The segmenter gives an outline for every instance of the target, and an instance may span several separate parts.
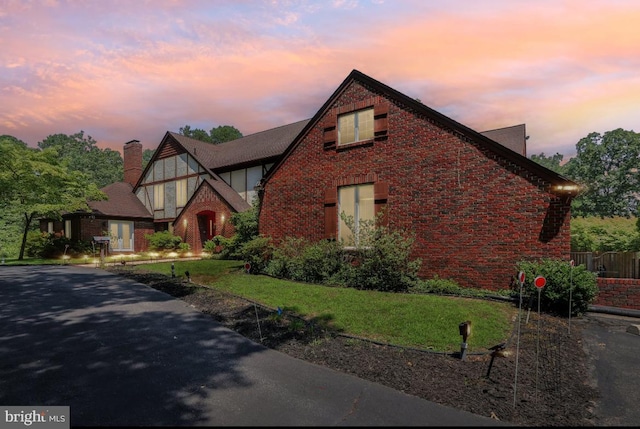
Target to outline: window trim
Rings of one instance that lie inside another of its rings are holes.
[[[344,212],[343,207],[344,203],[343,203],[341,191],[350,188],[354,188],[353,212],[354,226],[355,230],[350,232],[350,234],[353,238],[353,246],[346,245],[345,248],[356,248],[359,246],[360,236],[360,226],[363,209],[363,199],[361,199],[362,188],[367,187],[370,189],[371,199],[371,209],[373,213],[373,219],[364,219],[375,221],[376,208],[375,205],[375,187],[374,183],[363,183],[359,184],[341,186],[337,188],[338,203],[338,225],[337,234],[338,240],[344,240],[343,233],[343,223],[340,215]]]
[[[344,186],[349,186],[346,184],[361,185],[372,183],[374,187],[374,213],[376,221],[380,225],[385,227],[389,225],[388,207],[389,189],[389,183],[383,181],[379,181],[377,177],[370,181],[361,181],[354,177],[341,180],[334,181],[332,185],[324,190],[324,238],[328,240],[334,241],[338,240],[338,225],[339,221],[338,204],[338,188]]]
[[[176,208],[183,208],[187,204],[188,200],[188,179],[184,178],[183,179],[179,179],[175,181],[176,185]]]
[[[153,202],[154,210],[164,210],[165,206],[164,202],[165,192],[165,183],[157,183],[153,185],[154,197]]]
[[[130,251],[134,251],[135,247],[135,224],[133,221],[117,220],[108,220],[108,228],[110,240],[109,244],[110,248],[110,251],[123,252]],[[128,224],[130,237],[128,238],[130,247],[115,247],[114,244],[118,243],[119,239],[118,237],[112,235],[112,226],[117,224],[119,233],[122,229],[122,225]]]
[[[390,108],[388,100],[382,99],[379,97],[372,97],[368,99],[331,109],[326,113],[320,124],[320,129],[322,133],[322,141],[323,149],[336,151],[345,150],[357,147],[373,145],[376,142],[380,142],[388,140],[389,136],[388,132],[389,126],[389,114]],[[348,143],[344,143],[338,144],[338,117],[360,111],[366,110],[373,107],[373,136],[369,139]]]
[[[375,117],[374,107],[372,106],[366,108],[352,111],[337,116],[337,146],[342,147],[354,144],[360,144],[374,139]],[[353,115],[353,135],[354,139],[346,142],[342,142],[342,138],[343,132],[340,125],[342,119],[344,119]],[[367,138],[360,138],[361,130],[362,127],[360,126],[361,118],[366,114],[371,115],[370,134]]]
[[[72,221],[69,219],[65,219],[64,222],[64,234],[67,239],[71,239],[72,235]]]

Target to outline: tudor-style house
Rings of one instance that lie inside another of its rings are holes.
[[[537,257],[564,257],[569,255],[569,207],[577,188],[576,184],[526,158],[525,124],[481,132],[477,132],[354,69],[312,118],[253,134],[217,146],[167,131],[147,166],[142,169],[142,145],[136,139],[124,144],[124,181],[103,188],[109,199],[90,203],[91,213],[66,213],[61,221],[41,220],[41,230],[63,234],[73,240],[91,241],[98,237],[108,237],[110,252],[138,252],[148,250],[145,234],[166,230],[181,237],[198,254],[206,241],[217,235],[229,237],[235,232],[228,220],[233,213],[249,209],[256,195],[260,195],[260,233],[278,240],[287,236],[351,241],[357,239],[340,218],[340,213],[351,215],[356,223],[373,218],[384,210],[384,221],[391,227],[405,228],[416,235],[415,256],[423,260],[421,275],[456,279],[462,286],[504,287],[518,259]]]

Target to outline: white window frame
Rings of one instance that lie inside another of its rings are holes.
[[[72,234],[71,227],[71,220],[68,219],[64,221],[64,234],[67,239],[71,239],[71,232]]]
[[[108,225],[110,238],[110,243],[111,251],[133,251],[135,247],[134,238],[134,222],[130,221],[110,220]],[[126,224],[129,228],[129,236],[128,238],[129,246],[127,247],[124,246],[125,240],[122,236],[122,226]],[[118,231],[118,235],[113,235],[113,226],[117,226]]]
[[[187,194],[187,179],[181,179],[176,181],[176,207],[183,207],[186,205],[188,197]]]
[[[344,145],[373,139],[374,135],[374,107],[368,108],[340,115],[338,118],[338,145]],[[370,115],[370,123],[371,125],[370,132],[362,136],[360,123],[364,120],[364,115]],[[352,130],[350,124],[348,130],[344,129],[346,120],[353,117],[353,128]],[[353,132],[354,139],[352,140],[344,141],[346,132],[349,131],[349,136]]]
[[[162,210],[164,209],[164,205],[165,187],[164,183],[159,183],[161,184],[157,184],[153,185],[154,193],[154,210]]]
[[[354,243],[348,243],[346,247],[353,247],[351,244],[358,246],[359,244],[360,223],[362,219],[363,205],[362,189],[366,187],[370,196],[371,205],[369,208],[374,216],[369,220],[374,220],[375,215],[374,187],[373,183],[366,183],[364,184],[344,186],[338,188],[338,238],[340,241],[347,242],[346,238],[353,239]],[[344,191],[348,189],[354,189],[353,213],[354,227],[355,231],[344,232],[346,231],[342,228],[348,228],[341,218],[341,213],[345,212],[348,215],[343,208],[346,205],[344,200],[345,196]]]

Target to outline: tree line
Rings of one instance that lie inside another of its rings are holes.
[[[619,216],[628,218],[638,216],[638,204],[640,197],[640,133],[619,128],[602,134],[594,132],[579,140],[576,146],[577,154],[565,163],[563,154],[547,156],[543,153],[531,156],[532,160],[582,185],[584,190],[572,203],[571,212],[574,217],[578,216],[582,217],[595,216],[603,218]]]

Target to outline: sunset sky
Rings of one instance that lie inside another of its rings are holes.
[[[167,131],[177,131],[184,125],[207,130],[220,125],[233,125],[245,135],[312,117],[354,68],[478,131],[526,123],[528,155],[562,153],[566,159],[575,154],[576,142],[592,132],[602,133],[619,128],[640,132],[640,1],[634,0],[503,0],[328,0],[324,1],[160,0],[77,0],[0,0],[0,133],[14,136],[34,147],[50,134],[83,132],[93,137],[100,147],[121,150],[125,141],[139,139],[145,149],[155,149]]]

